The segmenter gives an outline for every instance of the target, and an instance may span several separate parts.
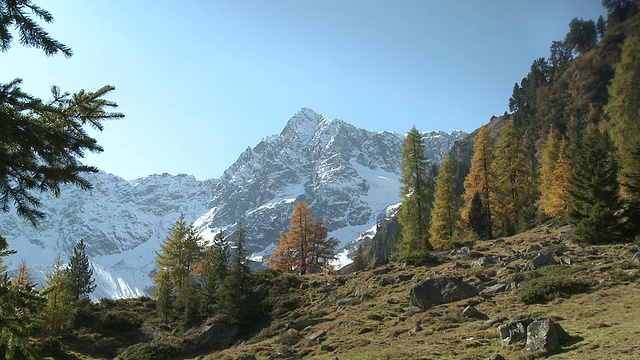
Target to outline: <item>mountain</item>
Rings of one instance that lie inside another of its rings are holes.
[[[88,192],[69,186],[64,187],[59,198],[42,195],[41,202],[46,218],[35,228],[12,212],[0,215],[0,232],[18,252],[10,258],[12,269],[24,258],[38,283],[42,284],[57,253],[67,260],[75,243],[83,238],[94,267],[98,287],[93,295],[95,299],[129,297],[147,294],[152,285],[151,276],[154,270],[155,253],[171,226],[182,212],[188,222],[192,222],[207,242],[222,228],[229,235],[240,221],[247,232],[247,247],[253,254],[253,260],[260,261],[272,252],[279,240],[279,233],[288,229],[289,216],[296,201],[307,200],[315,218],[324,220],[330,235],[340,241],[340,251],[364,233],[372,237],[378,221],[388,216],[387,211],[399,202],[399,177],[400,151],[405,136],[391,132],[370,132],[336,119],[326,119],[312,110],[304,107],[290,119],[280,134],[267,137],[254,147],[246,149],[220,179],[200,181],[189,175],[154,175],[130,181],[102,172],[86,177],[95,187]],[[459,130],[450,134],[439,131],[423,132],[429,160],[435,163],[442,161],[455,141],[467,135]]]

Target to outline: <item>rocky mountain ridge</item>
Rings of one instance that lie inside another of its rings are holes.
[[[83,238],[94,266],[98,285],[94,298],[117,298],[148,294],[154,269],[155,253],[170,227],[182,212],[188,222],[193,222],[205,240],[210,240],[219,230],[225,229],[229,235],[240,221],[247,231],[248,247],[258,261],[272,252],[279,239],[278,233],[287,229],[293,202],[306,199],[316,219],[323,219],[332,237],[340,240],[340,250],[362,234],[370,231],[380,219],[386,217],[388,208],[398,203],[400,151],[404,136],[393,132],[370,132],[337,119],[326,119],[309,108],[303,108],[290,119],[280,134],[266,137],[253,148],[247,148],[219,179],[200,181],[189,175],[154,175],[130,181],[102,172],[86,177],[95,186],[89,193],[70,186],[63,188],[61,196],[56,199],[42,195],[42,209],[47,216],[36,229],[12,212],[0,215],[0,232],[19,253],[9,258],[14,269],[22,258],[30,265],[38,283],[42,284],[56,253],[67,259],[76,242]],[[452,133],[435,131],[424,133],[428,159],[435,163],[442,161],[455,141],[467,135],[459,131]]]

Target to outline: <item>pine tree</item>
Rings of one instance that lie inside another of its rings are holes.
[[[221,313],[226,315],[234,322],[243,325],[249,323],[257,310],[252,290],[252,282],[250,270],[248,265],[247,254],[244,248],[245,238],[245,231],[241,224],[238,224],[235,233],[236,239],[233,245],[235,249],[232,259],[231,268],[228,275],[219,287],[218,292],[216,296],[218,300],[218,307]]]
[[[198,295],[198,285],[193,276],[189,276],[184,282],[179,290],[178,294],[175,301],[175,307],[179,314],[180,325],[183,331],[188,329],[195,324],[200,314],[199,312],[200,306],[200,298]]]
[[[81,299],[88,300],[91,293],[95,290],[96,286],[93,277],[93,271],[88,258],[83,240],[79,241],[74,248],[73,252],[74,252],[67,267],[64,272],[64,275],[68,283],[70,292],[74,299],[79,300]]]
[[[631,237],[640,234],[640,224],[637,220],[640,215],[640,36],[628,36],[622,47],[621,61],[616,65],[615,75],[609,87],[609,101],[605,110],[610,119],[608,126],[612,139],[618,150],[617,154],[621,170],[619,175],[625,195],[625,216],[629,219],[626,223],[627,235]]]
[[[201,276],[203,299],[203,307],[207,308],[215,303],[215,295],[219,286],[227,276],[228,272],[229,252],[229,245],[222,230],[214,236],[212,246],[205,251],[203,259],[203,270]]]
[[[463,195],[463,199],[465,203],[462,209],[462,217],[470,225],[470,212],[473,199],[477,192],[479,196],[484,209],[481,213],[485,218],[482,223],[486,225],[486,238],[493,238],[492,204],[495,181],[495,177],[493,173],[493,142],[489,135],[486,125],[480,128],[477,134],[474,142],[473,153],[470,170],[465,180],[464,185],[465,191]]]
[[[156,297],[156,308],[159,313],[163,318],[164,323],[168,323],[173,311],[174,297],[173,285],[168,271],[164,270],[160,270],[156,275],[153,281],[157,284]]]
[[[517,129],[512,121],[506,121],[501,130],[494,147],[493,161],[490,166],[495,179],[495,189],[492,196],[495,210],[492,215],[493,227],[499,231],[501,235],[511,235],[515,233],[517,221],[521,211],[531,205],[534,200],[532,195],[536,192],[531,189],[531,170],[526,161],[527,157],[527,150]]]
[[[169,234],[160,246],[162,251],[156,254],[156,266],[159,270],[168,272],[172,282],[174,291],[178,291],[199,263],[203,253],[202,238],[196,234],[195,228],[191,225],[187,226],[182,213],[179,218],[171,228]]]
[[[73,305],[74,299],[73,295],[69,292],[69,285],[64,275],[64,266],[59,254],[55,260],[52,271],[47,277],[47,284],[48,288],[46,291],[47,303],[41,314],[43,321],[44,330],[47,335],[55,337],[61,336],[62,331],[72,324],[75,318],[76,313],[76,309]]]
[[[482,202],[482,200],[478,192],[476,192],[471,202],[469,213],[468,225],[470,229],[473,233],[479,239],[488,239],[491,237],[489,236],[491,229],[489,222],[488,224],[488,219],[485,213],[485,208]]]
[[[414,125],[407,135],[403,144],[401,154],[402,159],[401,166],[401,187],[400,194],[402,198],[402,203],[398,216],[401,229],[402,238],[393,256],[398,260],[422,254],[433,249],[432,245],[429,240],[430,212],[433,200],[434,184],[428,172],[429,168],[425,153],[425,146],[418,130]]]
[[[297,274],[318,273],[331,267],[330,262],[335,257],[334,250],[337,245],[337,241],[333,239],[327,239],[327,230],[322,221],[314,221],[310,209],[305,201],[296,204],[291,215],[290,226],[288,233],[281,233],[279,246],[268,260],[268,264],[273,268],[284,272]]]
[[[21,284],[14,285],[10,280],[8,275],[2,265],[2,257],[15,253],[15,251],[6,249],[8,246],[6,240],[0,236],[0,345],[0,355],[4,349],[4,359],[13,359],[19,353],[25,357],[33,359],[38,357],[38,355],[31,345],[29,339],[33,328],[39,324],[39,315],[46,303],[46,299],[39,291],[35,291],[32,287]]]
[[[461,201],[460,197],[456,192],[456,183],[453,160],[447,156],[444,161],[440,164],[435,190],[435,198],[433,207],[430,231],[431,241],[435,249],[443,249],[448,244],[461,237],[462,229],[462,220],[459,209]]]
[[[594,243],[605,243],[619,240],[621,236],[621,226],[619,217],[616,213],[620,210],[619,185],[617,180],[618,172],[618,165],[613,153],[613,147],[607,133],[591,127],[587,132],[580,147],[577,151],[569,180],[569,208],[567,214],[567,221],[574,226],[573,233],[575,242]]]

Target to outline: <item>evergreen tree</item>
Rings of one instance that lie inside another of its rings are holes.
[[[89,262],[83,240],[79,240],[81,241],[75,245],[73,252],[74,252],[67,267],[64,272],[64,275],[68,283],[70,292],[74,299],[78,300],[83,299],[88,300],[91,293],[95,290],[96,286],[93,277],[93,270]]]
[[[527,150],[517,129],[512,121],[506,121],[501,130],[497,141],[494,147],[493,161],[490,166],[495,179],[495,189],[492,196],[495,210],[492,215],[493,227],[503,235],[514,235],[517,221],[521,211],[532,204],[534,200],[533,195],[535,191],[531,189],[531,171],[527,164]]]
[[[216,291],[228,274],[229,250],[229,245],[221,229],[214,237],[211,247],[205,251],[203,259],[203,270],[201,276],[203,299],[203,306],[206,308],[214,304]]]
[[[15,251],[7,249],[7,243],[5,239],[0,236],[0,356],[3,354],[5,359],[12,359],[16,357],[20,354],[27,358],[33,359],[39,357],[31,345],[29,340],[33,327],[38,325],[39,315],[46,302],[46,298],[39,292],[34,290],[31,286],[23,286],[23,284],[12,284],[5,270],[2,266],[2,257],[15,253]]]
[[[59,255],[55,259],[52,271],[47,277],[47,284],[48,288],[46,291],[47,303],[41,314],[43,321],[44,332],[49,336],[56,337],[61,336],[63,330],[70,326],[74,321],[77,309],[73,306],[74,298],[69,289],[70,287],[67,280],[64,275],[65,269],[62,261]]]
[[[607,133],[591,127],[587,132],[576,154],[569,179],[569,209],[567,213],[567,221],[574,226],[573,233],[575,241],[587,243],[604,243],[619,240],[621,235],[621,228],[619,216],[615,213],[620,209],[618,174],[618,166],[613,153],[613,147]]]
[[[482,223],[486,225],[486,238],[493,238],[492,203],[493,194],[495,183],[495,177],[493,173],[493,142],[488,133],[486,126],[482,126],[479,130],[474,141],[473,154],[471,161],[470,171],[466,178],[464,183],[465,191],[463,195],[463,199],[465,203],[462,209],[462,216],[469,224],[471,223],[470,212],[473,199],[477,192],[479,196],[484,209],[481,213],[485,218]]]
[[[407,135],[403,144],[401,154],[402,159],[401,166],[401,188],[400,192],[402,203],[398,216],[402,237],[394,255],[394,259],[401,259],[424,253],[433,249],[432,245],[429,240],[430,211],[433,200],[434,184],[428,172],[429,168],[425,153],[425,146],[420,133],[414,125]]]
[[[298,202],[294,207],[291,217],[289,232],[280,234],[280,242],[278,247],[269,259],[268,264],[273,268],[285,272],[298,274],[317,273],[321,272],[325,269],[331,268],[330,261],[335,258],[334,250],[338,243],[333,239],[327,239],[327,230],[322,221],[314,221],[310,210],[306,202]]]
[[[468,226],[478,239],[490,239],[490,234],[491,228],[487,217],[485,213],[485,208],[483,204],[479,193],[476,192],[471,202],[468,218]]]
[[[164,323],[168,323],[173,311],[174,297],[173,285],[168,271],[164,270],[160,270],[156,275],[153,281],[157,284],[156,297],[156,308],[159,313],[163,318]]]
[[[156,254],[156,267],[161,271],[167,271],[171,279],[174,291],[178,291],[199,263],[203,253],[202,238],[196,234],[195,228],[191,225],[187,226],[182,213],[179,218],[171,228],[169,234],[161,244],[161,252]]]
[[[244,248],[245,238],[245,232],[242,224],[238,224],[235,234],[236,239],[233,245],[235,249],[232,259],[231,268],[228,275],[219,287],[217,296],[218,302],[218,307],[221,313],[226,315],[234,322],[243,325],[249,324],[257,310],[252,290],[252,280],[246,252]]]
[[[450,157],[446,157],[444,161],[440,164],[435,190],[435,198],[432,213],[431,225],[430,230],[431,242],[436,249],[441,249],[445,248],[447,244],[452,242],[461,237],[462,229],[462,220],[459,209],[461,198],[456,192],[456,184],[453,161]]]
[[[179,314],[180,325],[183,331],[188,329],[194,325],[199,317],[200,299],[198,292],[198,285],[193,276],[189,276],[184,282],[179,290],[178,294],[175,301],[175,307]]]

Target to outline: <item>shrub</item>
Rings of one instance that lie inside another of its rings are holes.
[[[146,343],[139,343],[131,346],[122,351],[116,358],[118,360],[152,360],[157,359],[172,358],[185,352],[181,345],[175,342],[170,342],[166,340],[156,340]]]
[[[573,277],[572,270],[565,266],[550,266],[530,273],[531,278],[523,283],[523,284],[516,292],[517,300],[525,304],[544,303],[559,297],[568,297],[572,294],[576,294],[585,292],[589,290],[590,286],[589,282]]]
[[[114,331],[118,332],[136,330],[141,326],[143,322],[141,318],[135,313],[130,311],[124,310],[107,310],[100,318],[101,326],[106,330]]]

